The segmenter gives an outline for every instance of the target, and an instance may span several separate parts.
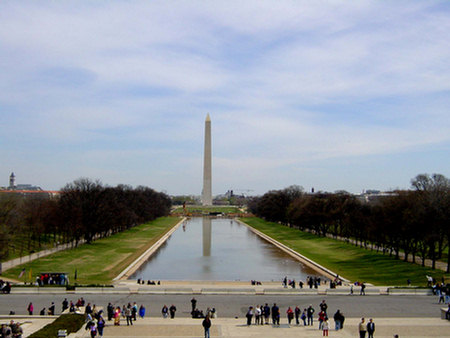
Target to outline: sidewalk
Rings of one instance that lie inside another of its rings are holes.
[[[124,319],[121,326],[113,326],[110,321],[104,332],[104,337],[115,337],[119,338],[136,337],[150,337],[154,338],[173,337],[203,337],[202,319],[180,318],[171,319],[155,318],[137,319],[134,325],[126,326]],[[246,319],[243,317],[238,319],[230,318],[220,318],[212,320],[211,337],[218,337],[229,338],[234,337],[241,338],[274,337],[272,338],[322,337],[322,331],[318,330],[317,321],[315,321],[314,326],[305,326],[288,325],[284,317],[280,326],[266,325],[245,325]],[[436,318],[423,318],[419,320],[406,318],[373,318],[376,325],[375,337],[380,338],[392,338],[395,333],[402,338],[406,337],[439,338],[449,337],[450,329],[450,322]],[[329,336],[346,338],[353,337],[358,337],[358,324],[361,318],[347,318],[343,329],[339,331],[334,330],[334,323],[331,319]],[[89,332],[82,328],[76,333],[71,334],[69,338],[89,338]]]

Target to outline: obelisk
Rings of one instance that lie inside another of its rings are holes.
[[[202,205],[212,205],[212,166],[211,143],[211,119],[208,113],[205,122],[205,131],[204,154],[204,163],[203,180],[202,201]]]

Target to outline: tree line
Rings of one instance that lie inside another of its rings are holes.
[[[73,242],[75,246],[83,239],[88,243],[92,242],[95,238],[104,237],[169,214],[172,200],[166,194],[157,192],[150,188],[141,186],[135,188],[125,185],[119,185],[115,187],[104,186],[102,183],[85,178],[81,178],[64,186],[58,198],[45,198],[34,196],[25,197],[12,193],[1,193],[0,198],[0,259],[8,257],[12,249],[25,254],[47,243],[62,243]]]
[[[257,216],[269,221],[280,223],[304,231],[309,231],[321,236],[332,236],[363,247],[393,255],[398,259],[401,251],[405,254],[405,262],[410,257],[414,263],[419,256],[423,265],[426,258],[431,259],[433,270],[436,266],[436,261],[442,259],[445,251],[447,255],[447,272],[450,272],[450,180],[441,174],[421,174],[411,180],[412,189],[404,191],[394,191],[371,202],[362,201],[355,196],[345,192],[306,194],[300,186],[292,186],[282,190],[269,191],[262,196],[253,199],[249,204],[249,210]]]

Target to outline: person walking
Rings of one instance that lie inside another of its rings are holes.
[[[365,322],[365,319],[363,318],[361,318],[361,321],[358,326],[360,338],[365,338],[366,334],[366,330],[367,330]]]
[[[177,309],[175,306],[175,304],[174,306],[173,303],[169,309],[170,314],[170,318],[173,319],[175,318],[175,313]]]
[[[368,338],[373,338],[373,336],[375,329],[375,325],[372,318],[370,318],[369,321],[368,325],[367,323],[367,328]]]
[[[365,290],[366,286],[364,282],[361,284],[360,293],[360,295],[365,295]]]
[[[163,318],[167,318],[168,316],[168,307],[165,305],[164,305],[161,311]]]
[[[209,315],[206,315],[205,319],[203,320],[202,325],[204,329],[205,338],[210,338],[210,333],[211,321]]]

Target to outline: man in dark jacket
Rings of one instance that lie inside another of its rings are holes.
[[[205,319],[203,320],[202,325],[204,328],[205,338],[210,338],[210,333],[211,321],[209,317],[209,315],[206,315]]]
[[[368,322],[367,327],[368,338],[373,338],[373,336],[375,329],[375,323],[374,325],[373,321],[371,317],[369,320],[369,324]]]

